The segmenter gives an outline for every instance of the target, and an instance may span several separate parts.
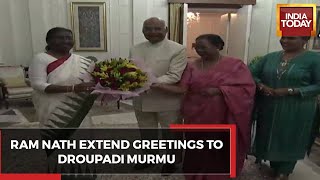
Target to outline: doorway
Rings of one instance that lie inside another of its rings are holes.
[[[251,21],[252,5],[246,5],[241,7],[237,9],[219,8],[193,8],[188,6],[188,4],[184,4],[184,11],[185,21],[183,30],[183,34],[184,44],[187,48],[187,56],[189,60],[193,60],[199,57],[195,51],[193,47],[196,37],[202,34],[217,34],[224,40],[225,44],[224,48],[220,53],[227,56],[232,56],[241,59],[246,63],[247,62],[249,38],[250,32]]]

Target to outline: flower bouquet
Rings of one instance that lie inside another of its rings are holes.
[[[137,96],[141,93],[149,89],[152,83],[156,81],[156,79],[148,68],[144,67],[142,62],[137,60],[131,60],[119,58],[120,59],[113,59],[94,63],[88,60],[83,64],[83,68],[87,71],[79,78],[84,82],[94,81],[96,85],[92,93],[82,92],[84,93],[75,93],[74,96],[70,96],[69,99],[73,101],[70,103],[64,102],[63,104],[69,108],[59,107],[56,111],[65,113],[62,115],[57,114],[57,119],[51,119],[53,124],[58,124],[64,129],[52,129],[48,128],[41,130],[42,138],[46,140],[53,140],[68,139],[75,132],[75,128],[79,128],[85,117],[93,106],[96,99],[101,98],[101,102],[104,103],[116,100],[129,98],[132,97]],[[55,150],[48,150],[46,155],[50,156]]]
[[[125,99],[136,96],[150,88],[151,84],[155,81],[155,77],[152,74],[150,70],[143,66],[141,62],[137,60],[133,60],[118,58],[120,59],[114,59],[103,61],[98,62],[93,65],[89,70],[90,74],[97,85],[92,93],[95,94],[101,94],[102,101],[105,102],[122,99]]]

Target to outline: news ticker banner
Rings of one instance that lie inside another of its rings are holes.
[[[61,138],[51,139],[43,135],[48,133],[48,129],[2,129],[0,132],[1,137],[0,160],[0,179],[6,180],[18,179],[22,176],[26,179],[41,179],[52,180],[61,179],[61,175],[70,174],[84,175],[101,174],[142,174],[161,174],[161,168],[148,168],[141,170],[136,170],[135,165],[140,164],[150,164],[161,167],[166,164],[176,164],[182,162],[182,157],[185,156],[181,172],[175,172],[174,175],[193,175],[197,174],[216,175],[228,175],[232,178],[236,177],[236,129],[235,125],[171,125],[169,129],[63,129],[59,129],[60,134],[73,134],[68,138]],[[160,134],[164,134],[161,138]]]
[[[280,36],[318,36],[319,38],[319,32],[317,32],[317,22],[316,15],[317,11],[316,9],[317,5],[315,4],[277,4],[277,35]]]

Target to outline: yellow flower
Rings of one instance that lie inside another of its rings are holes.
[[[143,87],[145,83],[144,82],[140,82],[138,85],[138,87]]]
[[[147,76],[139,76],[139,80],[142,81],[147,81]]]
[[[119,89],[123,91],[129,91],[130,89],[130,82],[127,81],[125,82],[121,85]]]
[[[137,82],[133,82],[131,85],[133,87],[135,87],[139,84]]]
[[[121,86],[119,89],[123,91],[129,91],[129,88],[127,87]]]
[[[97,76],[99,75],[99,72],[92,72],[92,75],[96,77]]]
[[[103,79],[105,79],[109,77],[108,74],[104,73],[100,73],[100,77]]]
[[[125,74],[127,75],[125,76],[133,78],[137,78],[137,75],[139,75],[135,72],[129,72]]]
[[[107,71],[108,70],[108,66],[106,65],[104,65],[100,67],[101,71]]]
[[[134,64],[134,62],[128,59],[124,58],[118,58],[114,59],[111,59],[103,61],[101,61],[96,64],[99,68],[99,72],[95,72],[91,73],[95,78],[104,80],[105,81],[109,78],[113,80],[109,82],[104,82],[108,85],[108,86],[113,84],[111,83],[120,83],[120,88],[119,86],[118,90],[127,91],[131,91],[144,86],[148,79],[148,77],[146,73],[142,71],[139,67]],[[119,73],[122,72],[127,72],[125,71],[119,70],[123,68],[125,68],[134,69],[133,72],[128,72],[124,74]],[[123,81],[127,79],[130,79],[130,81]]]
[[[125,67],[130,68],[136,69],[137,71],[137,66],[133,65],[135,64],[129,63],[125,65]]]
[[[138,69],[135,71],[139,74],[145,74],[139,69]]]

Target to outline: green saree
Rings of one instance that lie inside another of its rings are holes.
[[[257,124],[256,135],[253,152],[257,159],[263,159],[271,161],[286,162],[292,162],[304,158],[306,152],[310,146],[310,140],[312,137],[312,132],[320,119],[316,117],[317,107],[316,97],[320,92],[320,57],[316,52],[307,51],[291,60],[289,65],[287,66],[287,70],[281,77],[277,76],[277,72],[281,59],[282,51],[268,54],[250,68],[256,82],[264,84],[272,88],[297,88],[301,94],[297,96],[274,97],[257,94],[256,105],[256,118]]]

